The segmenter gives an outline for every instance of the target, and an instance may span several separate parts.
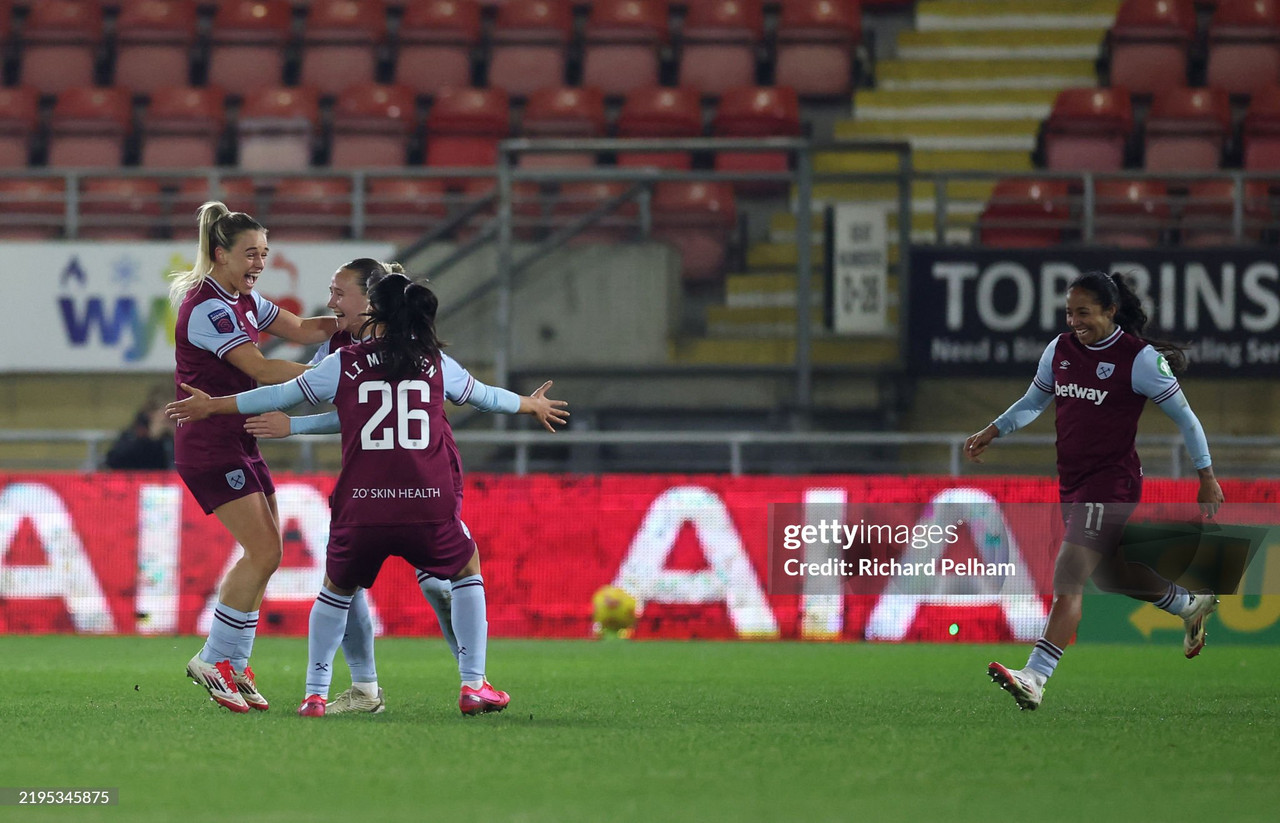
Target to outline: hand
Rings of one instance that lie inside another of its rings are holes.
[[[165,408],[165,414],[179,425],[184,423],[195,422],[206,419],[213,414],[212,399],[209,394],[199,389],[184,383],[180,387],[192,396],[183,400],[169,403]]]
[[[529,396],[521,398],[519,413],[529,414],[537,418],[548,431],[554,433],[557,425],[565,426],[570,415],[565,409],[568,405],[567,401],[553,400],[546,397],[546,391],[553,385],[552,381],[547,381]]]
[[[1224,495],[1218,482],[1212,474],[1206,475],[1202,474],[1200,478],[1200,487],[1196,498],[1202,514],[1206,519],[1214,517],[1224,502]]]
[[[985,451],[990,444],[998,435],[998,431],[994,425],[989,425],[979,432],[972,435],[966,439],[964,450],[965,457],[975,463],[983,463],[979,456]]]
[[[291,432],[291,417],[281,412],[276,411],[250,417],[245,421],[244,428],[247,433],[259,439],[278,439],[288,437]]]

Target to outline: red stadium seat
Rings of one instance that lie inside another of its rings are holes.
[[[386,8],[381,0],[311,0],[304,27],[300,80],[302,84],[314,87],[323,94],[335,94],[355,84],[375,82],[378,51],[386,37]]]
[[[763,36],[764,21],[762,0],[690,0],[683,25],[679,72],[680,85],[697,89],[706,94],[717,96],[731,88],[749,86],[756,84],[757,49]]]
[[[290,33],[291,12],[288,0],[226,0],[218,4],[213,23],[208,68],[208,83],[220,87],[233,94],[247,95],[264,86],[272,87],[282,82],[285,52]]]
[[[538,230],[547,227],[549,219],[540,184],[518,180],[512,184],[512,201],[513,229],[515,237],[520,240],[535,240]],[[459,208],[469,207],[481,198],[495,194],[497,184],[495,178],[473,178],[462,182],[456,202]],[[496,202],[479,212],[463,227],[456,232],[454,239],[463,243],[476,234],[496,213]]]
[[[524,136],[532,138],[542,137],[555,138],[588,138],[605,136],[606,128],[603,93],[597,88],[585,87],[581,88],[554,88],[537,90],[530,96],[523,112],[522,129]],[[593,152],[577,153],[526,153],[520,157],[520,164],[527,168],[583,168],[595,165],[596,158]]]
[[[702,135],[703,123],[699,93],[690,87],[670,88],[649,87],[631,92],[626,98],[617,123],[617,136],[626,138],[694,138]],[[689,170],[693,166],[690,152],[618,152],[617,165],[624,167],[651,167],[676,170]]]
[[[1188,53],[1196,31],[1195,9],[1191,0],[1126,0],[1118,11],[1115,24],[1109,33],[1111,53],[1110,84],[1126,88],[1133,94],[1148,95],[1167,88],[1184,86],[1187,82]]]
[[[65,181],[61,178],[47,179],[27,178],[0,179],[0,238],[7,240],[28,240],[35,241],[55,239],[61,236],[65,221],[66,207]]]
[[[195,239],[197,234],[197,211],[202,204],[211,200],[223,202],[230,210],[256,214],[258,210],[255,198],[255,185],[250,178],[219,178],[216,186],[211,189],[208,178],[200,177],[182,180],[174,197],[168,220],[170,239]]]
[[[733,187],[724,183],[706,182],[662,182],[655,186],[652,202],[653,238],[671,243],[681,254],[684,280],[703,282],[719,279],[724,274],[728,245],[736,226],[737,219]]]
[[[1244,168],[1249,171],[1280,170],[1280,87],[1271,87],[1254,93],[1243,122],[1242,135]]]
[[[21,168],[28,165],[31,139],[38,126],[39,95],[36,90],[28,87],[0,88],[0,168]]]
[[[265,88],[247,96],[240,111],[238,126],[238,163],[241,168],[249,170],[299,170],[309,168],[319,115],[318,95],[314,89],[300,87],[296,88]]]
[[[1268,199],[1267,181],[1253,180],[1245,182],[1243,192],[1243,235],[1241,241],[1235,238],[1233,228],[1235,185],[1232,179],[1196,180],[1190,184],[1186,203],[1183,207],[1180,228],[1182,245],[1191,247],[1224,246],[1262,242],[1264,230],[1273,225]]]
[[[668,8],[666,0],[594,0],[585,29],[582,84],[598,87],[608,95],[623,95],[635,89],[659,84],[659,49],[666,44],[668,37]]]
[[[1208,29],[1208,49],[1207,76],[1208,84],[1235,94],[1248,94],[1280,83],[1280,4],[1275,0],[1219,0]]]
[[[858,0],[790,0],[782,4],[778,27],[775,84],[794,88],[799,95],[809,97],[842,97],[852,93],[854,60],[858,43],[862,40],[861,12]]]
[[[783,87],[749,87],[729,90],[723,95],[712,123],[712,135],[719,137],[742,137],[746,138],[799,136],[802,132],[798,97],[793,89]],[[717,153],[714,163],[716,170],[724,172],[746,171],[785,172],[789,170],[789,154],[784,152],[749,152],[723,151]],[[734,185],[737,191],[764,194],[787,188],[787,183],[776,184],[769,182],[741,182]]]
[[[1065,229],[1070,225],[1069,187],[1066,181],[1053,180],[1006,179],[998,182],[977,223],[978,242],[982,245],[999,248],[1037,248],[1057,245],[1063,241]]]
[[[115,28],[116,34],[115,84],[139,92],[150,92],[162,87],[183,86],[189,83],[191,56],[197,33],[197,4],[191,0],[123,0]]]
[[[1095,205],[1094,244],[1130,248],[1146,248],[1161,245],[1170,226],[1171,212],[1167,187],[1162,181],[1146,179],[1131,180],[1102,179],[1095,182]]]
[[[145,240],[153,238],[162,226],[160,219],[162,212],[162,194],[160,184],[154,180],[135,178],[89,178],[82,181],[79,202],[80,219],[77,238],[84,239],[127,240]]]
[[[561,184],[553,210],[554,220],[557,227],[562,227],[624,193],[630,188],[630,184],[617,182],[596,181],[592,182]],[[571,245],[590,244],[614,244],[631,240],[636,237],[639,224],[639,206],[635,199],[626,202],[610,214],[602,218],[569,240]]]
[[[342,240],[348,238],[352,212],[351,197],[351,181],[346,178],[299,178],[281,180],[275,187],[268,211],[270,228],[292,241],[322,242]]]
[[[31,4],[23,28],[21,39],[21,82],[43,93],[58,93],[68,89],[94,85],[97,55],[103,41],[103,16],[98,0],[42,0]]]
[[[497,143],[510,134],[509,101],[506,92],[500,89],[468,89],[451,90],[444,92],[438,97],[427,118],[426,165],[453,167],[491,167],[497,164]]]
[[[562,86],[565,81],[566,55],[573,32],[572,10],[568,0],[508,0],[501,5],[494,25],[488,77],[489,85],[517,97],[524,97],[541,88]]]
[[[64,91],[58,98],[51,117],[48,151],[48,162],[50,166],[85,167],[111,167],[121,165],[126,137],[131,133],[132,107],[129,95],[125,90],[113,88],[78,88]]]
[[[393,242],[398,246],[407,245],[423,235],[447,216],[446,188],[443,180],[422,178],[374,178],[368,181],[365,202],[366,223],[363,238]]]
[[[1108,89],[1092,88],[1065,89],[1058,94],[1045,127],[1046,164],[1049,169],[1077,171],[1114,171],[1123,168],[1126,143],[1133,129],[1133,116],[1130,95],[1126,89],[1116,87]]]
[[[1181,88],[1162,91],[1155,96],[1147,116],[1145,131],[1145,166],[1147,170],[1160,172],[1216,169],[1221,166],[1223,148],[1232,126],[1229,96],[1225,90],[1213,88]]]
[[[371,84],[360,84],[347,89],[337,99],[333,112],[330,165],[337,168],[380,167],[397,167],[406,164],[408,143],[415,124],[416,108],[412,89],[399,85],[387,86]]]
[[[471,53],[479,45],[481,34],[480,5],[474,0],[412,0],[405,7],[399,28],[395,67],[396,83],[412,88],[415,93],[436,94],[445,89],[471,85]]]
[[[197,88],[179,87],[153,89],[142,127],[143,135],[141,165],[153,168],[184,168],[216,165],[219,145],[225,124],[225,105],[221,90],[208,87]]]

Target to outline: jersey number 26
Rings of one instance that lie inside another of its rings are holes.
[[[410,407],[410,392],[417,392],[423,404],[430,401],[430,385],[426,381],[416,380],[401,381],[393,387],[389,382],[379,380],[361,383],[359,387],[359,401],[362,405],[376,399],[380,404],[361,430],[361,448],[365,450],[390,450],[397,447],[410,450],[427,449],[430,434],[428,412],[424,409]],[[382,426],[383,421],[394,414],[394,425]],[[413,431],[416,427],[418,436],[414,438]],[[420,425],[414,426],[415,421]]]

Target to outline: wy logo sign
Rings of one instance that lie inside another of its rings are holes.
[[[110,263],[109,275],[87,271],[79,256],[73,254],[57,277],[61,293],[56,301],[67,345],[78,350],[110,350],[115,354],[109,361],[122,364],[138,363],[148,357],[162,332],[171,347],[174,339],[175,314],[169,303],[161,277],[139,289],[140,294],[118,293],[135,291],[141,264],[136,258],[126,256]],[[180,257],[175,256],[172,268],[178,270],[184,267]]]

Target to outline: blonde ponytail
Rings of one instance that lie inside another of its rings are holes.
[[[252,216],[241,212],[231,212],[226,205],[218,201],[208,201],[197,210],[199,235],[197,257],[192,270],[171,273],[170,300],[173,306],[178,307],[189,293],[199,288],[213,271],[216,248],[231,249],[240,233],[247,230],[266,231]]]

